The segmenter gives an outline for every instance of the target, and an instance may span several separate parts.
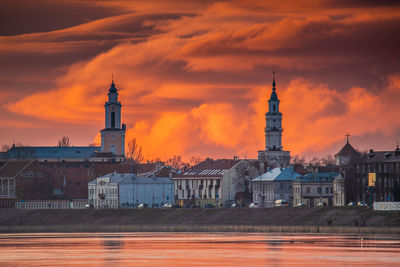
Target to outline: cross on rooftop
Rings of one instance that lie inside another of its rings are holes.
[[[351,136],[347,131],[347,134],[345,135],[347,138],[347,143],[349,143],[349,136]]]

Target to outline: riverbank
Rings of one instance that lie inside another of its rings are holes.
[[[142,232],[234,232],[257,233],[304,233],[359,234],[400,234],[400,227],[372,227],[338,226],[305,226],[304,225],[286,226],[250,225],[102,225],[28,225],[24,226],[0,226],[0,233],[82,233],[86,232],[95,233]]]
[[[400,234],[400,211],[375,211],[362,207],[301,207],[294,208],[242,209],[141,209],[95,210],[91,209],[73,210],[27,210],[5,209],[0,210],[0,232],[103,232],[283,232],[292,233],[296,232],[313,233],[354,233],[377,234]]]

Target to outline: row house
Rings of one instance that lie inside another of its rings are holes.
[[[175,184],[175,202],[182,207],[193,205],[201,207],[206,207],[210,205],[217,207],[228,207],[234,203],[239,203],[245,201],[243,197],[247,191],[251,193],[251,188],[250,179],[258,175],[258,169],[251,160],[225,159],[211,160],[213,159],[207,159],[186,171],[173,177]]]
[[[315,171],[317,172],[308,173],[303,176],[297,177],[293,184],[293,205],[305,204],[307,206],[315,206],[321,203],[328,206],[344,206],[344,180],[340,174],[336,172],[319,172]]]
[[[252,180],[253,194],[253,201],[261,207],[273,207],[276,200],[284,200],[290,203],[292,202],[292,183],[301,175],[294,171],[294,167],[290,167],[286,168],[275,168],[257,177]]]
[[[394,151],[374,151],[372,149],[359,160],[355,163],[355,173],[354,177],[351,177],[353,190],[350,201],[362,201],[369,202],[370,195],[373,201],[400,201],[400,150],[398,146]],[[375,182],[371,184],[369,181],[370,174],[376,175]]]

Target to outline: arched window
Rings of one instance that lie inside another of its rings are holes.
[[[115,128],[115,112],[111,112],[111,127],[114,128]]]
[[[273,105],[273,111],[276,111],[276,107],[277,106]]]

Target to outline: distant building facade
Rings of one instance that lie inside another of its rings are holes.
[[[326,203],[327,206],[340,206],[344,205],[344,183],[343,179],[339,173],[335,172],[315,172],[311,173],[307,173],[306,175],[298,177],[296,179],[293,183],[293,205],[295,206],[303,203],[307,206],[316,206],[320,203]]]
[[[282,114],[279,109],[279,105],[280,101],[278,98],[276,91],[275,72],[274,74],[272,86],[272,92],[269,100],[268,101],[268,111],[265,115],[266,119],[265,136],[265,150],[261,151],[258,151],[258,160],[262,163],[261,168],[268,164],[277,167],[284,167],[290,165],[290,152],[283,150],[282,139],[282,134],[283,130],[282,125]]]
[[[181,174],[173,177],[175,184],[175,201],[178,205],[183,206],[195,205],[200,207],[204,207],[208,205],[213,205],[217,207],[224,207],[229,206],[234,203],[245,204],[243,198],[246,190],[251,194],[251,188],[250,179],[259,175],[258,168],[252,165],[251,161],[247,160],[227,159],[219,159],[217,160],[207,159]]]
[[[15,201],[19,200],[36,199],[40,198],[45,199],[49,199],[52,194],[52,181],[50,176],[40,163],[31,160],[29,161],[11,161],[0,163],[0,207],[5,208],[13,208]]]
[[[149,207],[161,208],[164,203],[173,203],[174,199],[174,183],[170,177],[139,177],[134,174],[125,174],[111,173],[89,182],[88,187],[89,195],[88,202],[95,208],[136,208],[139,204],[143,204]]]
[[[371,196],[373,202],[382,201],[400,201],[400,150],[398,146],[395,150],[389,151],[374,151],[372,149],[357,162],[355,164],[355,173],[354,177],[347,177],[352,180],[351,188],[353,189],[351,197],[348,201],[364,201],[368,203]],[[369,184],[369,174],[374,174],[376,178],[373,185]]]
[[[253,198],[253,202],[258,204],[261,207],[273,207],[276,200],[284,200],[290,203],[292,202],[292,183],[301,175],[294,171],[294,167],[282,168],[277,167],[271,170],[253,179],[252,178]]]

